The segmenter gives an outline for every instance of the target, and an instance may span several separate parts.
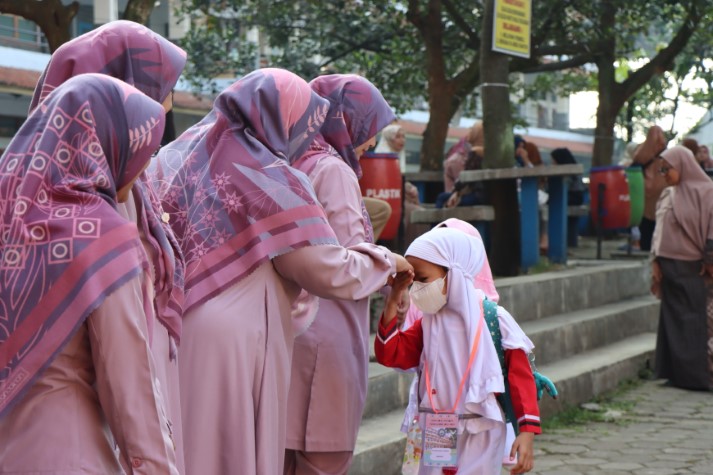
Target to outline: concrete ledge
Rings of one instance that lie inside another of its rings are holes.
[[[396,409],[405,409],[408,403],[409,390],[414,373],[399,372],[391,368],[384,367],[377,363],[369,363],[369,369],[368,390],[362,419],[367,419],[380,416]]]
[[[499,279],[495,281],[500,297],[500,304],[508,310],[519,322],[523,322],[600,306],[649,294],[648,284],[650,276],[650,267],[645,262],[635,261],[618,262],[612,261],[607,263],[599,263],[579,266],[561,271]]]
[[[435,224],[450,218],[456,218],[467,222],[480,221],[493,221],[495,217],[493,206],[479,205],[475,206],[467,206],[451,208],[431,209],[423,209],[411,211],[411,222],[416,223]]]
[[[352,465],[348,473],[350,475],[396,475],[401,473],[406,437],[400,430],[404,412],[403,410],[396,410],[382,417],[362,422],[359,432]]]
[[[535,345],[536,364],[540,366],[569,358],[574,355],[606,346],[633,336],[656,331],[659,317],[659,301],[652,297],[638,298],[574,312],[523,323],[522,328]]]
[[[653,365],[656,337],[656,333],[645,333],[592,351],[586,352],[553,364],[538,366],[539,371],[553,380],[557,386],[561,396],[556,400],[544,395],[540,403],[541,417],[546,418],[568,407],[579,405],[607,391],[615,389],[621,381],[637,377],[640,370]]]
[[[459,181],[466,183],[490,180],[543,177],[581,175],[584,170],[582,164],[570,164],[568,165],[548,165],[532,167],[518,167],[494,169],[472,170],[463,170],[459,176]]]

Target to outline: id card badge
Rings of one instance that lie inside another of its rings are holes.
[[[457,456],[458,418],[457,414],[447,413],[441,413],[437,414],[425,413],[425,426],[423,434],[423,458],[422,462],[423,466],[432,467],[455,468],[457,465]]]

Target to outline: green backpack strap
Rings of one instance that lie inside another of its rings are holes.
[[[497,352],[504,380],[504,393],[498,395],[497,399],[505,414],[506,422],[512,424],[515,434],[518,434],[518,427],[511,400],[508,376],[508,372],[505,359],[504,349],[502,345],[502,336],[497,311],[498,306],[497,303],[486,298],[483,302],[483,306],[485,321]]]

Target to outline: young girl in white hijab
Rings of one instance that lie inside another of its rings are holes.
[[[512,474],[526,473],[533,468],[533,435],[541,432],[535,385],[527,356],[534,346],[507,312],[498,311],[507,368],[512,403],[519,429],[519,435],[506,453],[506,427],[504,415],[495,396],[505,391],[505,383],[495,347],[484,319],[483,310],[484,293],[473,285],[474,276],[479,273],[486,258],[482,242],[455,229],[439,228],[426,233],[414,241],[406,252],[406,259],[414,266],[414,274],[407,272],[397,275],[380,322],[375,348],[377,360],[385,366],[407,369],[417,367],[421,376],[419,383],[419,423],[424,435],[424,449],[419,474],[447,474],[492,475],[500,472],[505,452],[513,461]],[[425,315],[406,331],[399,331],[396,312],[400,294],[413,281],[410,293],[412,301]],[[452,440],[453,451],[442,438],[457,432],[457,440]]]

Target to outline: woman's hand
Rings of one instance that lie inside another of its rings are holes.
[[[397,274],[407,271],[411,271],[413,274],[413,268],[411,264],[402,256],[393,252],[392,254],[395,260],[396,266],[396,270]]]

